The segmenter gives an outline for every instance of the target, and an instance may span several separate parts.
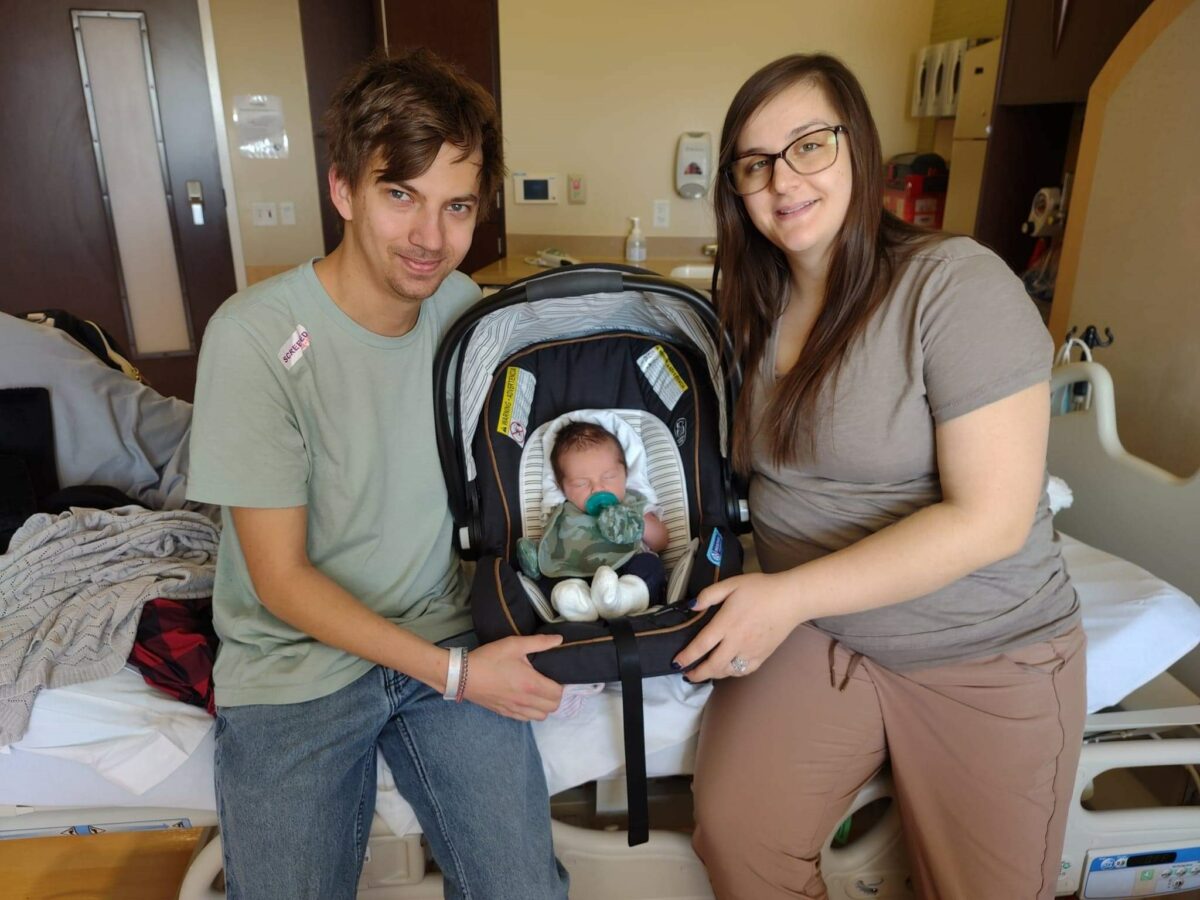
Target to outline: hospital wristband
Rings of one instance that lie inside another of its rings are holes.
[[[449,659],[446,684],[442,699],[449,700],[458,700],[460,688],[465,681],[465,671],[466,649],[462,647],[450,647],[449,652]]]
[[[466,649],[462,647],[461,672],[461,677],[458,683],[455,699],[455,703],[461,703],[464,699],[468,676],[468,658]]]

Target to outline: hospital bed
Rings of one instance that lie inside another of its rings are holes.
[[[1064,556],[1081,598],[1089,638],[1088,725],[1069,822],[1059,893],[1095,897],[1154,896],[1147,888],[1169,893],[1200,886],[1200,807],[1091,811],[1082,804],[1103,771],[1130,767],[1200,763],[1200,738],[1155,740],[1145,736],[1200,723],[1200,701],[1165,671],[1200,642],[1200,610],[1188,595],[1200,596],[1200,568],[1194,564],[1195,536],[1200,530],[1200,478],[1185,482],[1123,452],[1115,432],[1111,380],[1095,364],[1074,364],[1055,371],[1055,386],[1085,380],[1093,386],[1091,409],[1053,419],[1048,467],[1074,490],[1074,506],[1057,514]],[[27,736],[0,757],[0,835],[118,830],[130,822],[214,826],[211,723],[204,712],[164,699],[127,670],[103,681],[44,693],[38,700]],[[629,849],[623,834],[554,822],[557,854],[572,873],[572,898],[697,899],[712,897],[702,869],[682,832],[653,831],[649,843]],[[597,805],[618,813],[623,795],[620,696],[611,688],[587,700],[577,714],[535,725],[552,794],[593,781]],[[828,845],[822,863],[831,897],[910,897],[899,820],[886,772],[867,785],[852,806],[853,840],[845,846]],[[441,898],[441,879],[427,869],[415,819],[384,770],[360,894],[365,900]],[[653,779],[690,773],[701,710],[709,690],[670,676],[645,682],[648,773]],[[181,890],[181,900],[215,900],[223,895],[212,886],[220,870],[220,840],[214,837],[194,859]]]

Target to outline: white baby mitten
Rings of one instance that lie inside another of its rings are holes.
[[[591,589],[591,599],[600,617],[606,619],[612,619],[644,611],[649,605],[649,591],[643,579],[633,575],[618,576],[614,569],[608,566],[600,566],[593,577]]]
[[[650,597],[648,587],[643,579],[631,574],[621,575],[618,581],[621,595],[623,598],[625,609],[624,615],[632,615],[646,611],[650,604]]]
[[[570,578],[555,584],[551,594],[551,602],[555,610],[567,621],[594,621],[597,617],[597,611],[592,599],[592,593],[587,583],[580,578]]]

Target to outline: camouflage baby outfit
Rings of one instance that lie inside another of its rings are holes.
[[[644,532],[644,516],[648,504],[645,498],[632,490],[619,505],[606,507],[598,516],[589,515],[568,500],[555,508],[548,519],[544,534],[536,549],[536,564],[540,575],[551,578],[568,577],[591,577],[599,566],[607,565],[617,569],[642,550],[641,538]],[[522,539],[527,548],[518,548],[523,570],[531,560],[532,542]]]

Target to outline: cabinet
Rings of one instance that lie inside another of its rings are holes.
[[[1150,3],[1146,0],[1010,0],[1007,10],[1004,51],[997,101],[1003,105],[1062,103],[1085,103],[1092,82],[1117,45]]]
[[[953,142],[949,181],[943,220],[943,230],[957,234],[969,234],[973,232],[977,214],[980,189],[982,182],[987,144],[986,138],[968,139],[956,138]]]
[[[1089,87],[1118,43],[1152,0],[1105,0],[1101,3],[1078,0],[1008,0],[1003,37],[992,53],[998,53],[994,96],[987,122],[991,126],[980,167],[978,146],[959,160],[957,145],[952,158],[951,191],[956,187],[954,165],[976,163],[979,188],[973,228],[961,228],[992,248],[1017,272],[1024,271],[1036,241],[1020,232],[1037,189],[1062,184],[1064,173],[1074,169],[1073,149],[1077,143]],[[959,114],[983,119],[965,97],[960,97]],[[969,197],[958,197],[959,213],[969,217]],[[968,79],[973,68],[966,66],[963,73]],[[955,141],[961,138],[956,120]],[[979,53],[988,44],[967,53]]]
[[[943,225],[945,231],[967,234],[974,232],[991,122],[1000,53],[1000,41],[992,41],[966,51],[963,58],[961,84],[954,126],[950,163],[950,171]]]
[[[961,83],[953,134],[954,140],[988,139],[999,66],[1001,45],[999,41],[990,41],[967,51],[964,56]]]

